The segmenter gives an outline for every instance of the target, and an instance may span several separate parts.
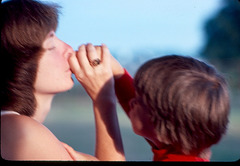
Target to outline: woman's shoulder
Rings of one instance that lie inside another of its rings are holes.
[[[27,116],[21,115],[8,115],[6,116],[1,116],[1,124],[2,128],[1,130],[6,136],[8,135],[15,136],[13,135],[19,136],[22,138],[26,138],[31,135],[32,136],[41,134],[45,133],[46,134],[51,134],[51,132],[43,125],[32,118]],[[13,138],[15,138],[14,136]]]
[[[6,116],[1,116],[1,142],[2,144],[1,149],[2,157],[7,159],[20,160],[49,160],[53,159],[58,160],[62,159],[66,160],[67,159],[71,159],[70,157],[58,139],[54,136],[50,130],[49,130],[43,125],[30,117],[20,115],[10,115]]]

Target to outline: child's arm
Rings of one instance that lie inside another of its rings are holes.
[[[131,99],[135,97],[135,89],[133,83],[133,79],[130,75],[126,69],[124,69],[124,74],[120,77],[116,79],[115,77],[115,92],[119,102],[122,107],[128,116],[129,110],[130,112],[129,102]]]
[[[134,86],[133,79],[126,69],[125,70],[113,56],[111,60],[112,69],[115,80],[115,92],[118,100],[123,109],[128,116],[129,116],[130,107],[129,105],[129,101],[133,98],[135,97],[135,90]],[[152,142],[147,139],[146,140],[154,149],[155,147],[155,146]]]
[[[114,76],[115,84],[115,92],[119,102],[122,107],[128,116],[129,110],[130,112],[129,102],[131,99],[135,97],[135,89],[133,83],[133,79],[126,69],[124,69],[118,61],[112,56],[111,59],[111,63],[112,71]]]

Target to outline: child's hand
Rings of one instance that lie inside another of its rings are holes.
[[[65,149],[74,161],[81,160],[87,160],[98,161],[96,160],[98,159],[93,156],[86,154],[76,151],[70,146],[67,144],[63,142],[60,143],[64,146]]]
[[[124,73],[125,72],[124,69],[118,61],[112,56],[111,57],[111,66],[113,74],[115,79],[120,78]]]

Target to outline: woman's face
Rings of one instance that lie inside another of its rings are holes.
[[[72,71],[71,73],[70,67],[68,62],[68,58],[73,54],[74,54],[74,50],[68,45],[59,39],[56,36],[54,31],[51,31],[47,36],[44,42],[43,43],[43,48],[46,50],[41,57],[39,62],[38,67],[37,75],[35,83],[35,92],[43,94],[55,94],[61,92],[63,92],[72,88],[74,83],[71,77]]]

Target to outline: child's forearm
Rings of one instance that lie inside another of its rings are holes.
[[[129,102],[131,99],[135,97],[135,90],[133,82],[133,79],[127,71],[128,70],[124,69],[124,74],[121,75],[121,77],[115,78],[115,92],[119,102],[122,107],[128,116],[129,110],[130,112]]]

